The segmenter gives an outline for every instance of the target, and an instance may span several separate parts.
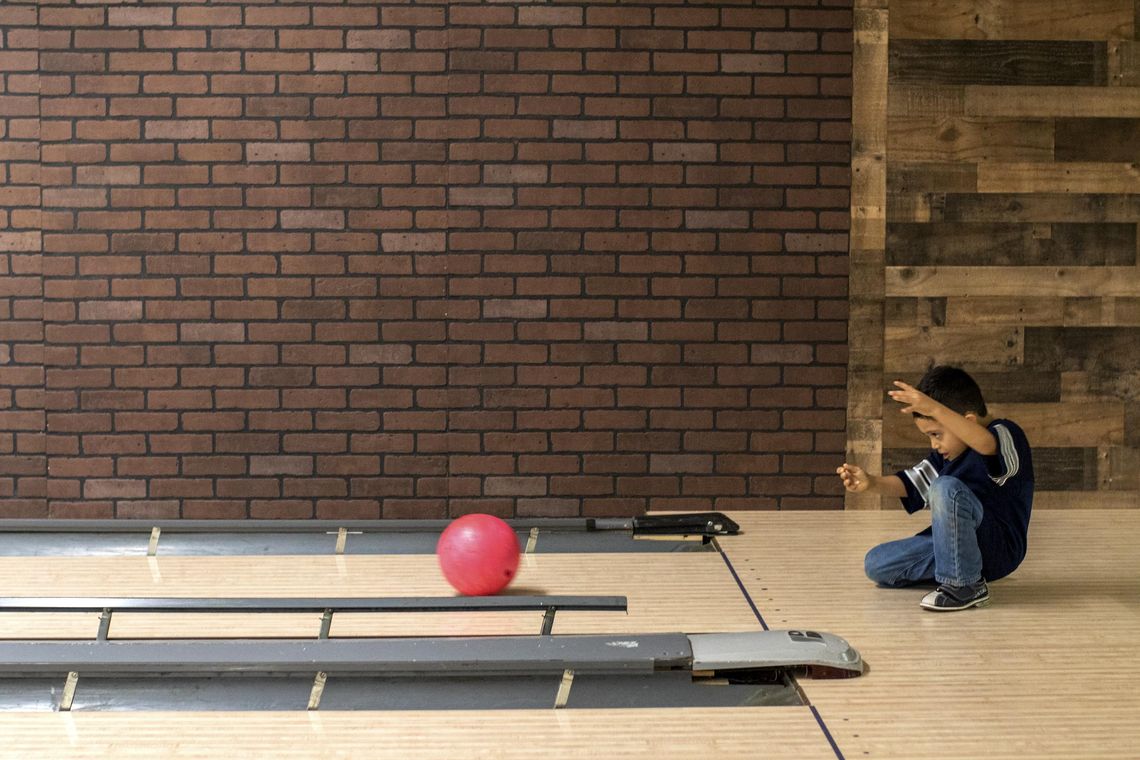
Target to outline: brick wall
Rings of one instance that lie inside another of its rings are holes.
[[[850,112],[851,9],[810,4],[528,3],[74,3],[43,0],[37,4],[4,4],[0,112],[5,208],[0,244],[4,410],[0,412],[0,516],[439,517],[475,510],[520,515],[629,514],[649,509],[838,508],[842,503],[832,471],[844,449]]]

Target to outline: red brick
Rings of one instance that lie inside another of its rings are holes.
[[[257,49],[271,49],[276,47],[275,30],[247,29],[212,29],[210,38],[213,48],[232,48],[244,50]],[[216,11],[215,7],[202,10]]]
[[[170,48],[206,48],[206,31],[196,30],[184,30],[170,31],[166,30],[144,29],[143,34],[143,40],[145,48],[160,50]]]
[[[577,26],[583,23],[583,9],[574,7],[545,7],[523,6],[518,9],[516,21],[519,26]]]
[[[42,263],[49,303],[0,304],[10,334],[26,337],[4,357],[29,356],[49,319],[48,384],[58,408],[126,409],[114,430],[86,436],[83,450],[120,466],[95,477],[150,478],[151,490],[119,506],[111,493],[90,508],[150,515],[447,515],[485,507],[506,514],[617,514],[654,508],[817,506],[838,503],[833,477],[781,474],[780,451],[824,457],[846,444],[834,417],[796,417],[794,412],[843,412],[850,122],[849,10],[675,7],[335,7],[319,4],[278,7],[43,9],[39,41],[9,29],[9,52],[38,45],[60,76],[35,78],[31,60],[15,57],[0,111],[12,111],[3,155],[13,161],[1,221],[51,234],[7,233],[0,247],[56,252]],[[525,451],[527,457],[499,456],[493,469],[448,479],[444,454]],[[305,475],[244,479],[246,456],[304,458]],[[629,478],[650,468],[648,457],[615,451],[651,451],[702,462],[697,469],[659,458],[684,474],[657,481]],[[111,10],[120,21],[135,13],[193,28],[100,28]],[[52,484],[57,511],[75,509],[83,495],[81,476]],[[75,456],[78,436],[57,436],[48,456]],[[41,177],[32,172],[36,139],[44,140]],[[677,430],[704,431],[703,445]],[[310,481],[312,471],[344,476]]]

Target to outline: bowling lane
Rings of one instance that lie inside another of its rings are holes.
[[[375,597],[455,595],[441,575],[433,554],[390,556],[365,556],[161,557],[0,557],[0,584],[9,596],[251,597]],[[760,626],[719,554],[712,552],[629,553],[524,555],[511,594],[624,595],[629,599],[629,613],[561,612],[556,619],[554,633],[643,633],[677,631],[688,633],[755,630]],[[210,615],[119,613],[112,622],[111,637],[316,636],[320,615],[231,613]],[[333,618],[333,636],[396,635],[489,635],[532,634],[538,632],[541,614],[511,613],[347,613]],[[25,613],[0,614],[0,637],[31,638],[59,635],[94,637],[97,615],[54,616],[44,631],[44,617]]]
[[[722,760],[754,760],[760,747],[768,760],[834,760],[835,756],[808,707],[768,708],[700,708],[555,711],[543,710],[415,712],[221,713],[0,713],[1,756],[26,758],[181,757],[199,758],[236,757],[246,758],[387,757],[415,760],[466,758],[497,758],[501,760],[532,760],[536,757],[626,760],[633,758],[672,760],[712,757]]]

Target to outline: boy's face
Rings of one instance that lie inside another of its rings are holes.
[[[931,448],[937,451],[948,460],[954,460],[964,453],[968,447],[966,443],[945,429],[936,420],[914,417],[917,428],[928,437]],[[976,421],[976,415],[968,412],[964,417],[972,421]]]

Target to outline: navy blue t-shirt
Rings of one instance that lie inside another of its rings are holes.
[[[1031,451],[1027,438],[1021,428],[1009,420],[996,419],[986,427],[997,439],[998,450],[993,456],[984,456],[969,448],[956,459],[948,461],[936,451],[932,451],[921,463],[896,473],[908,492],[901,502],[909,514],[927,507],[926,497],[931,482],[938,477],[949,476],[959,479],[977,496],[985,511],[977,535],[983,559],[983,576],[990,581],[1010,574],[1024,560],[1034,489],[1034,478]],[[933,529],[929,527],[918,535],[929,535]]]

